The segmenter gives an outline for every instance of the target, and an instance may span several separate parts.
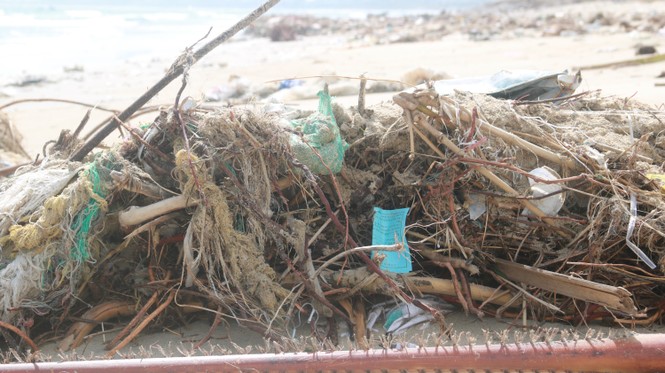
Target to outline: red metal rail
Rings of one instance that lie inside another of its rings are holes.
[[[75,361],[0,365],[0,372],[76,372],[80,373],[117,372],[236,372],[240,371],[267,372],[368,372],[479,371],[536,371],[597,372],[665,372],[665,334],[643,334],[624,339],[581,340],[568,342],[479,345],[471,346],[414,348],[397,351],[393,350],[346,351],[313,354],[307,353],[263,354],[140,359]]]

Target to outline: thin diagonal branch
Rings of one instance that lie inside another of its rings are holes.
[[[170,83],[184,72],[187,59],[178,58],[163,78],[160,80],[109,123],[106,125],[71,156],[70,161],[80,161],[118,126],[118,121],[126,121],[130,116],[144,105]],[[281,0],[268,0],[237,23],[193,53],[190,65],[192,65],[197,62],[208,53],[246,27],[263,14],[279,2]]]

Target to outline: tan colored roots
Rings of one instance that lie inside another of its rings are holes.
[[[262,308],[272,312],[277,310],[279,303],[275,293],[284,291],[275,281],[276,275],[273,269],[266,263],[256,235],[252,231],[243,232],[236,228],[237,219],[244,219],[239,214],[235,216],[229,209],[226,193],[211,181],[205,166],[193,155],[188,156],[187,151],[181,150],[176,155],[176,168],[185,183],[182,189],[185,194],[201,200],[191,219],[187,234],[191,236],[191,248],[184,248],[195,252],[189,256],[195,263],[184,263],[191,273],[187,274],[195,277],[199,262],[203,265],[209,282],[207,289],[212,292],[221,290],[221,286],[226,287],[229,292],[246,292],[245,302],[255,299],[259,301]],[[193,176],[190,159],[196,171],[196,182]],[[218,298],[223,298],[218,293]]]

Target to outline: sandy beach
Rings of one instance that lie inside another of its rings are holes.
[[[238,103],[280,101],[304,110],[316,110],[316,91],[328,81],[335,101],[346,106],[356,105],[359,77],[364,76],[382,88],[366,96],[368,105],[389,101],[401,89],[411,85],[404,79],[426,75],[456,78],[490,75],[503,70],[581,71],[582,81],[576,93],[599,90],[601,95],[618,97],[646,103],[658,110],[665,110],[665,61],[622,66],[618,63],[646,56],[635,54],[640,46],[653,46],[658,53],[665,53],[665,1],[584,1],[555,6],[506,1],[490,8],[401,19],[394,28],[373,29],[387,20],[338,20],[345,25],[335,34],[315,29],[295,35],[295,40],[276,42],[260,34],[289,18],[284,15],[265,17],[253,32],[224,44],[191,68],[184,96],[190,96],[205,105],[225,105]],[[140,59],[113,61],[103,68],[87,66],[84,59],[64,72],[48,74],[34,84],[16,85],[25,75],[7,79],[0,87],[0,107],[20,100],[39,99],[65,99],[116,110],[124,109],[162,76],[177,55],[154,55]],[[58,102],[22,102],[3,109],[23,137],[23,146],[32,159],[41,153],[45,143],[57,139],[62,130],[74,131],[86,113],[87,107]],[[143,335],[122,351],[132,356],[160,356],[179,355],[208,331],[211,320],[196,320],[188,329],[152,331],[161,333]],[[499,330],[521,320],[479,320],[460,312],[449,316],[457,332],[482,335],[483,330]],[[111,336],[101,333],[89,339],[76,353],[59,355],[56,343],[45,344],[44,353],[54,359],[89,358],[103,349],[103,342]],[[211,342],[229,352],[235,352],[231,342],[241,345],[255,343],[242,329],[219,327]],[[182,81],[176,80],[151,101],[151,105],[171,106]],[[107,112],[93,110],[83,135],[109,116]],[[277,91],[281,81],[303,81],[298,89]],[[586,326],[551,323],[531,326],[563,329]],[[134,126],[151,121],[158,113],[154,112],[131,121]],[[203,26],[189,37],[192,43],[208,30]],[[593,325],[603,333],[617,333],[602,325]],[[641,332],[659,332],[661,328],[651,327]],[[210,99],[216,94],[222,95],[233,92],[219,100]],[[115,133],[106,143],[118,141]],[[11,60],[6,63],[18,64],[22,61]]]
[[[584,69],[597,65],[634,59],[638,45],[650,45],[660,50],[665,48],[665,32],[662,28],[649,31],[634,30],[623,33],[614,23],[606,28],[584,32],[561,32],[557,35],[544,35],[553,30],[528,29],[486,35],[487,40],[474,40],[468,32],[451,30],[437,40],[393,43],[375,38],[365,30],[336,35],[300,36],[295,41],[271,42],[267,37],[228,42],[214,51],[191,70],[189,81],[184,95],[199,99],[214,88],[228,84],[230,77],[237,76],[260,88],[269,82],[302,77],[337,75],[341,77],[358,77],[362,74],[373,79],[400,80],[407,73],[419,67],[458,78],[487,75],[503,70],[523,69],[556,71],[581,68],[583,80],[577,92],[601,90],[603,95],[613,95],[658,106],[664,103],[665,87],[655,85],[663,78],[657,78],[665,69],[665,62],[633,66]],[[0,105],[26,98],[55,98],[75,100],[120,111],[161,77],[176,56],[157,56],[148,60],[120,61],[103,70],[88,69],[81,60],[82,70],[45,77],[49,81],[24,87],[1,87]],[[88,109],[67,104],[39,103],[15,105],[5,110],[25,137],[24,146],[32,156],[39,153],[45,142],[56,138],[62,129],[74,130]],[[533,9],[517,9],[504,14],[515,19],[549,19],[543,23],[554,30],[560,24],[576,23],[583,24],[598,14],[631,19],[665,13],[665,4],[651,1],[591,2]],[[348,87],[344,96],[336,95],[337,102],[352,105],[358,97],[352,92],[358,80],[340,78],[334,80]],[[152,100],[151,104],[170,105],[180,84],[178,80]],[[391,99],[393,91],[367,97],[369,104]],[[299,95],[285,95],[284,99],[308,109],[312,102],[303,102]],[[105,117],[105,113],[93,112],[88,129]],[[475,16],[475,22],[482,22],[482,16]],[[316,87],[312,87],[311,97],[314,97]],[[416,29],[427,25],[412,25]],[[192,35],[193,41],[200,35]]]

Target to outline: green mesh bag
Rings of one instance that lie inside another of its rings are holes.
[[[291,125],[304,135],[291,135],[291,147],[297,159],[308,167],[313,173],[321,175],[332,173],[336,174],[341,171],[346,150],[349,146],[342,138],[333,114],[330,95],[325,91],[318,92],[319,100],[319,107],[318,112],[304,119],[292,121]]]

